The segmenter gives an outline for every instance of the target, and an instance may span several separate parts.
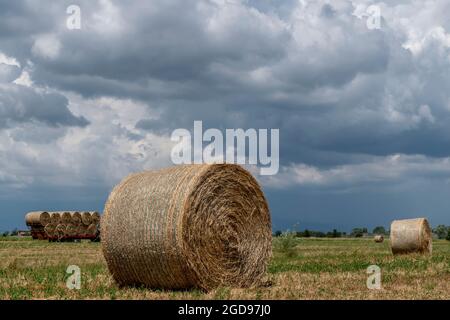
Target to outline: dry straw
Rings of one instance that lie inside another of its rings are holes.
[[[271,221],[267,202],[256,180],[240,166],[225,164],[179,166],[165,169],[134,174],[123,180],[112,192],[107,202],[101,224],[102,248],[108,267],[114,278],[121,285],[144,285],[148,287],[174,289],[196,287],[208,290],[221,285],[240,287],[246,287],[259,284],[266,271],[267,263],[271,253]]]
[[[375,235],[374,237],[374,241],[377,243],[383,243],[384,241],[384,236],[382,235]]]
[[[65,235],[68,236],[72,237],[77,235],[79,230],[77,225],[72,224],[68,224],[66,227],[65,231]]]
[[[61,221],[61,216],[59,212],[51,212],[50,215],[51,223],[55,225],[58,225]]]
[[[91,213],[91,223],[96,224],[98,225],[100,222],[100,216],[99,212],[95,211],[89,213]]]
[[[71,223],[72,221],[72,219],[71,212],[64,212],[61,216],[61,222],[66,225]]]
[[[71,223],[77,226],[81,224],[82,222],[82,217],[80,213],[81,212],[74,211],[76,212],[71,212]]]
[[[417,218],[419,219],[398,220],[392,222],[391,227],[390,242],[391,240],[391,247],[393,254],[402,254],[413,253],[432,254],[432,238],[431,229],[426,218]]]
[[[51,217],[49,213],[44,211],[34,211],[36,212],[31,212],[27,213],[25,219],[27,226],[33,226],[44,227],[49,223],[51,222]]]
[[[65,234],[66,229],[66,225],[60,223],[60,224],[57,225],[55,230],[55,234],[54,235],[59,239],[61,239]]]
[[[51,238],[55,236],[56,225],[52,223],[50,223],[45,226],[44,230],[47,236]]]
[[[82,224],[86,226],[88,226],[92,223],[92,219],[91,214],[90,212],[83,212],[81,215]]]
[[[86,229],[85,231],[86,235],[91,236],[95,236],[97,233],[98,229],[98,225],[93,223],[94,224],[89,225]]]

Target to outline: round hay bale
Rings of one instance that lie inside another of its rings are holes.
[[[86,231],[86,235],[91,236],[95,236],[97,234],[98,230],[98,225],[94,223],[93,223],[87,227]]]
[[[101,224],[102,249],[110,272],[119,285],[143,285],[153,288],[179,289],[196,287],[208,290],[221,285],[239,287],[247,287],[259,284],[266,271],[268,260],[271,255],[271,220],[267,202],[257,182],[250,173],[238,165],[224,164],[194,165],[178,166],[157,171],[151,171],[131,175],[124,179],[112,192],[106,204]]]
[[[89,227],[83,224],[79,226],[78,227],[78,235],[83,237],[88,235],[87,230],[88,228]]]
[[[55,235],[56,225],[52,223],[50,223],[46,225],[44,229],[45,233],[49,238],[53,238]]]
[[[58,212],[51,212],[50,215],[50,219],[52,224],[58,225],[61,221],[61,214]]]
[[[61,223],[66,224],[66,225],[72,223],[72,219],[71,212],[64,212],[61,216]]]
[[[384,241],[384,236],[382,235],[375,235],[374,237],[374,241],[377,243],[383,243]]]
[[[65,236],[72,237],[76,236],[78,232],[78,226],[73,224],[68,224],[66,227],[65,232]]]
[[[99,213],[100,212],[94,211],[92,212],[91,213],[91,223],[93,223],[98,225],[100,222],[101,217]]]
[[[74,211],[76,212],[71,212],[71,223],[77,226],[81,224],[82,224],[82,217],[80,213],[81,212]]]
[[[90,212],[83,212],[81,215],[82,224],[86,226],[88,226],[92,223],[92,219],[91,214]]]
[[[60,239],[65,236],[66,225],[61,223],[57,225],[55,229],[55,236],[59,239]]]
[[[398,220],[392,222],[391,227],[390,242],[391,240],[391,248],[394,255],[399,254],[415,253],[430,254],[432,253],[432,231],[426,218],[419,218],[417,219]]]
[[[44,211],[34,211],[36,212],[31,212],[27,213],[25,217],[26,225],[29,226],[39,226],[44,227],[51,222],[50,214],[48,212]]]

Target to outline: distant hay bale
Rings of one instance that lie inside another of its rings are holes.
[[[81,212],[74,211],[76,212],[71,212],[71,223],[77,226],[81,224],[82,222],[82,217],[80,213]]]
[[[82,224],[86,226],[88,226],[92,223],[92,219],[91,214],[90,212],[83,212],[81,215]]]
[[[65,236],[72,237],[76,236],[78,232],[78,226],[74,224],[68,224],[66,227],[65,232]]]
[[[382,235],[375,235],[374,237],[374,241],[377,243],[383,243],[384,241],[384,236]]]
[[[100,212],[94,211],[92,212],[91,213],[91,223],[93,223],[98,225],[100,222],[101,217],[99,213]]]
[[[85,231],[85,233],[87,236],[91,236],[91,237],[96,235],[98,231],[98,225],[94,223],[93,223],[87,227]]]
[[[268,260],[271,254],[271,220],[266,200],[257,182],[250,173],[238,165],[224,164],[178,166],[157,171],[151,171],[131,175],[124,179],[112,192],[107,202],[101,224],[102,249],[110,271],[118,285],[144,285],[148,287],[175,289],[196,287],[208,290],[221,285],[239,287],[247,287],[259,284],[266,271]]]
[[[64,237],[66,229],[66,225],[61,223],[57,225],[55,229],[54,236],[60,239],[63,237]]]
[[[57,225],[61,222],[61,214],[58,212],[51,212],[50,215],[50,219],[52,224]]]
[[[68,224],[72,223],[72,219],[71,212],[66,212],[68,211],[64,212],[61,216],[61,221],[62,223],[67,225]]]
[[[31,212],[27,213],[25,217],[26,225],[31,227],[32,226],[37,226],[44,227],[49,223],[51,222],[50,214],[48,212],[44,211],[34,211],[36,212]]]
[[[417,219],[398,220],[392,222],[391,227],[390,242],[391,240],[391,247],[393,254],[402,254],[413,253],[432,254],[432,238],[431,229],[426,218],[419,218]]]
[[[49,238],[53,238],[55,235],[56,225],[52,223],[50,223],[45,226],[44,230],[46,234]]]

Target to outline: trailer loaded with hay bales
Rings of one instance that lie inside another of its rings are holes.
[[[37,211],[27,213],[25,218],[26,224],[31,230],[31,235],[34,240],[47,240],[51,242],[68,242],[85,239],[93,241],[100,241],[100,214],[95,211],[86,211],[82,212],[76,211],[63,211],[59,212]]]

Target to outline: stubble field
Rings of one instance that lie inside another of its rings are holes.
[[[26,239],[0,238],[0,299],[450,299],[450,241],[437,241],[433,242],[434,250],[432,257],[413,255],[393,257],[389,249],[389,240],[379,245],[368,239],[293,239],[286,249],[280,239],[274,239],[274,254],[269,266],[269,272],[264,286],[249,289],[221,288],[208,292],[198,290],[176,291],[152,290],[144,288],[121,288],[117,287],[108,272],[99,243],[51,243]],[[378,265],[382,272],[382,290],[368,290],[366,283],[368,276],[366,268],[371,265]],[[69,265],[78,265],[81,270],[81,290],[71,290],[66,287],[66,281],[70,275],[65,271]]]

